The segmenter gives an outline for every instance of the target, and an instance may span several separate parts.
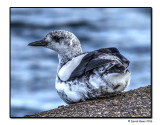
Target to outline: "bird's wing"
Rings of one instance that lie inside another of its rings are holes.
[[[83,58],[79,65],[77,66],[71,74],[69,79],[75,79],[73,78],[78,77],[81,76],[84,72],[85,74],[85,70],[89,62],[94,58],[95,52],[91,52],[89,53],[85,56]]]
[[[114,47],[109,47],[111,48],[102,48],[96,51],[98,51],[104,53],[120,53],[118,49]]]
[[[107,70],[108,70],[112,67],[116,65],[119,65],[119,62],[114,59],[110,59],[106,58],[107,59],[103,58],[105,59],[101,58],[98,58],[99,55],[106,54],[111,54],[109,55],[113,56],[111,55],[116,53],[119,54],[119,53],[118,49],[114,48],[102,48],[104,49],[100,49],[96,51],[91,52],[84,56],[82,60],[81,61],[81,62],[74,70],[71,74],[69,79],[67,80],[70,80],[80,76],[89,71],[102,66],[107,66],[106,69]]]

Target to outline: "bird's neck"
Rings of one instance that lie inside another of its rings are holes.
[[[71,50],[73,51],[68,51],[62,54],[58,54],[59,63],[58,70],[58,72],[60,68],[70,60],[74,57],[75,57],[82,54],[82,49],[80,49],[75,51]]]

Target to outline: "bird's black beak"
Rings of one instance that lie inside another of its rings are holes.
[[[43,40],[39,40],[39,41],[32,42],[27,45],[29,46],[47,46],[49,44],[47,42]]]

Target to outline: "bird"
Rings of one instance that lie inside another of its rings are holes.
[[[68,104],[76,103],[99,98],[104,97],[110,94],[113,94],[119,92],[123,92],[128,85],[130,84],[131,74],[128,68],[130,61],[120,53],[120,51],[116,47],[102,48],[89,52],[83,52],[81,46],[79,39],[71,32],[64,30],[55,30],[48,33],[43,39],[33,42],[29,43],[28,46],[36,46],[48,48],[54,51],[58,54],[59,63],[57,68],[57,72],[55,82],[55,87],[61,99]]]

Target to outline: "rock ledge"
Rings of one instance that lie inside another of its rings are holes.
[[[61,106],[55,109],[31,115],[27,115],[24,117],[136,117],[140,118],[145,117],[151,118],[152,117],[151,112],[151,86],[149,85],[150,86],[143,87],[133,90],[119,94],[115,96],[99,99],[91,100],[84,102],[83,102],[72,104],[65,106]]]

